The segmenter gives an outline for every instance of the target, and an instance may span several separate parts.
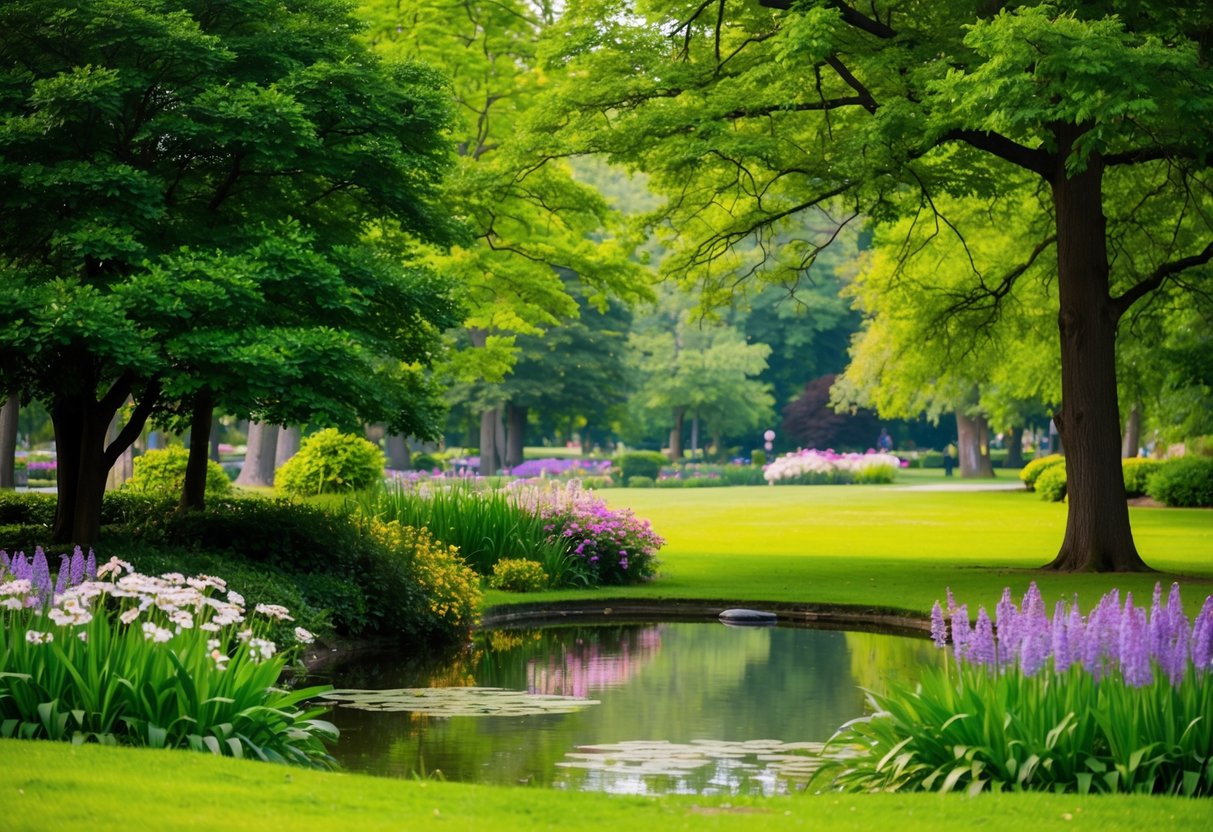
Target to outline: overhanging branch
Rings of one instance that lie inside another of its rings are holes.
[[[897,36],[897,31],[874,17],[868,17],[846,3],[840,2],[835,2],[831,4],[838,9],[844,22],[850,26],[882,39],[891,39]],[[759,4],[765,7],[783,10],[790,10],[796,0],[759,0]]]
[[[941,144],[951,141],[960,141],[982,151],[990,153],[1006,161],[1044,177],[1048,177],[1053,169],[1050,153],[1042,149],[1026,147],[1000,134],[994,132],[956,129],[948,132],[936,144]]]
[[[1125,292],[1110,301],[1118,319],[1135,303],[1143,297],[1159,288],[1170,278],[1190,268],[1206,264],[1213,260],[1213,242],[1210,242],[1200,253],[1161,265],[1148,277],[1140,281]]]

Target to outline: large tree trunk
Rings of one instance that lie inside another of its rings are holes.
[[[1012,427],[1008,429],[1006,442],[1007,448],[1007,455],[1003,467],[1008,468],[1022,468],[1024,464],[1023,449],[1023,437],[1024,429],[1021,427]]]
[[[479,472],[481,476],[491,476],[496,474],[501,465],[501,459],[503,450],[498,441],[501,431],[501,411],[497,407],[482,412],[480,426],[480,463]]]
[[[183,489],[179,504],[180,508],[187,510],[193,509],[201,511],[205,508],[205,494],[210,445],[211,429],[213,422],[214,401],[210,390],[203,390],[196,397],[193,406],[190,431],[190,443]]]
[[[1125,424],[1121,448],[1121,458],[1132,458],[1137,456],[1140,448],[1141,418],[1141,406],[1139,402],[1135,402],[1132,406]]]
[[[301,429],[297,426],[281,426],[278,433],[274,457],[275,470],[279,469],[298,452],[301,444]]]
[[[278,436],[278,426],[257,422],[250,422],[246,445],[247,449],[243,466],[236,480],[236,485],[247,486],[269,486],[273,484],[275,455]]]
[[[970,417],[958,411],[956,417],[958,436],[957,446],[958,450],[960,475],[963,478],[992,478],[994,474],[989,452],[988,437],[988,427],[985,417],[981,415]]]
[[[19,395],[15,392],[10,392],[0,409],[0,489],[12,489],[16,487],[15,470],[15,457],[19,411]]]
[[[682,458],[683,454],[683,431],[686,407],[678,407],[674,409],[674,425],[670,433],[669,452],[669,456],[672,462],[676,462]]]
[[[512,404],[505,405],[506,421],[505,429],[506,441],[504,465],[510,469],[524,462],[524,452],[528,409],[524,406],[519,406]]]
[[[1148,569],[1135,548],[1129,520],[1120,459],[1120,421],[1117,395],[1115,340],[1119,313],[1110,299],[1105,221],[1102,211],[1102,159],[1092,153],[1083,172],[1068,177],[1063,165],[1076,135],[1066,128],[1059,129],[1058,166],[1052,184],[1057,224],[1059,318],[1062,380],[1062,406],[1054,418],[1066,453],[1068,513],[1066,531],[1060,551],[1047,568],[1071,571],[1142,571]]]
[[[101,506],[108,473],[116,460],[138,437],[159,398],[158,384],[149,385],[135,405],[129,420],[108,444],[107,432],[116,413],[131,391],[129,379],[119,379],[99,401],[90,393],[97,388],[97,380],[78,368],[79,376],[74,389],[87,392],[62,396],[50,403],[58,459],[57,472],[58,498],[52,538],[56,543],[94,544],[99,536]]]

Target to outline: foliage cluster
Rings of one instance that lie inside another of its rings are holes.
[[[951,639],[956,665],[927,673],[916,689],[894,685],[886,694],[868,694],[875,714],[846,725],[826,746],[826,762],[816,777],[853,791],[935,790],[939,791],[1036,790],[1091,792],[1134,792],[1197,795],[1213,795],[1213,727],[1207,718],[1213,705],[1213,596],[1208,597],[1194,622],[1186,618],[1177,584],[1164,603],[1157,585],[1149,614],[1127,594],[1123,607],[1114,589],[1084,619],[1077,606],[1058,601],[1051,620],[1034,583],[1018,608],[1006,589],[996,611],[997,630],[983,607],[972,627],[966,606],[955,607],[949,592]],[[937,602],[932,614],[933,638],[943,648],[950,629]]]
[[[1213,507],[1213,458],[1203,457],[1183,457],[1167,461],[1147,478],[1146,492],[1150,497],[1171,507]]]
[[[317,718],[324,709],[300,709],[298,704],[327,688],[315,687],[286,692],[276,687],[288,657],[266,636],[267,622],[291,620],[287,608],[264,604],[247,613],[243,597],[218,577],[167,574],[158,578],[136,573],[129,564],[114,557],[90,576],[78,550],[54,586],[41,551],[32,561],[0,555],[0,732],[5,737],[190,749],[215,754],[321,767],[333,764],[325,744],[337,740],[334,726]],[[296,639],[308,643],[312,634],[298,628]]]
[[[762,466],[727,463],[723,464],[703,463],[687,463],[679,465],[663,467],[655,485],[664,488],[685,488],[766,485]]]
[[[1046,467],[1035,480],[1035,490],[1041,499],[1047,502],[1060,502],[1065,499],[1067,490],[1067,469],[1065,464],[1059,464]]]
[[[615,456],[614,465],[623,483],[629,483],[632,478],[638,476],[649,477],[655,480],[660,476],[663,467],[668,461],[664,455],[656,451],[630,451]]]
[[[499,560],[493,567],[493,572],[488,581],[490,588],[513,592],[532,592],[544,589],[548,584],[548,576],[541,563],[523,559],[507,559]]]
[[[275,473],[275,486],[286,495],[303,496],[364,490],[382,481],[385,468],[385,456],[379,448],[364,438],[329,428],[302,439],[299,451]]]
[[[125,483],[126,487],[136,492],[176,499],[181,495],[185,480],[189,451],[183,447],[174,445],[166,448],[150,450],[134,459],[132,477]],[[230,494],[232,489],[231,482],[218,462],[207,459],[205,494],[211,497],[220,497]]]
[[[765,466],[763,476],[769,484],[876,484],[893,482],[902,460],[892,455],[879,453],[857,454],[839,454],[832,451],[819,451],[810,449],[784,454]]]
[[[1020,471],[1020,478],[1029,490],[1035,490],[1037,480],[1044,471],[1051,467],[1059,465],[1064,466],[1065,458],[1062,454],[1053,454],[1042,457],[1038,457],[1028,462]]]
[[[1164,464],[1162,460],[1134,457],[1122,459],[1122,466],[1126,495],[1129,498],[1141,497],[1147,493],[1147,484],[1150,476],[1160,469]]]
[[[386,522],[372,521],[367,531],[395,558],[412,566],[411,571],[424,595],[424,604],[419,612],[423,618],[421,631],[429,633],[466,633],[474,623],[477,606],[481,596],[478,576],[464,561],[456,547],[445,545],[435,540],[427,529],[401,525],[397,520]]]

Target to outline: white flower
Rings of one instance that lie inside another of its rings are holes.
[[[116,577],[122,574],[123,571],[128,572],[133,572],[133,565],[114,556],[106,563],[97,568],[97,578],[107,577],[105,576],[112,574]]]
[[[140,609],[137,607],[131,607],[122,613],[119,617],[122,623],[128,625],[132,623],[140,615]]]
[[[274,642],[259,638],[250,638],[248,641],[250,658],[255,662],[268,659],[272,657],[276,651],[276,646]]]
[[[304,644],[310,644],[314,642],[315,636],[307,630],[301,627],[296,627],[294,633],[297,640]]]
[[[217,649],[220,645],[220,640],[216,639],[208,639],[207,644],[207,650],[213,650]]]
[[[256,612],[262,614],[280,621],[293,621],[294,619],[289,614],[289,610],[279,605],[267,604],[258,604],[255,609]]]
[[[10,610],[19,610],[24,607],[25,603],[23,598],[15,597],[10,597],[0,601],[0,608]]]
[[[32,590],[32,583],[27,579],[22,579],[8,581],[0,584],[0,595],[24,595],[29,594]]]
[[[170,621],[182,629],[192,629],[194,625],[194,621],[193,617],[189,612],[182,610],[174,611],[170,616]]]
[[[199,625],[199,629],[208,632],[217,632],[221,629],[220,625],[214,622],[206,622]]]
[[[142,629],[145,639],[149,639],[156,643],[161,643],[166,642],[172,638],[172,632],[166,629],[163,629],[151,622],[144,622]]]
[[[241,642],[248,641],[253,635],[253,630],[249,628],[237,632],[237,637]]]
[[[77,633],[77,637],[83,642],[87,643],[88,639],[88,630],[82,630]]]
[[[245,603],[244,597],[234,590],[229,590],[227,594],[228,600],[229,602],[238,606],[243,607]]]
[[[165,581],[172,584],[181,584],[186,582],[185,576],[180,573],[173,572],[161,575],[161,578]]]
[[[47,632],[45,633],[32,630],[27,630],[25,636],[27,642],[31,644],[45,644],[53,642],[54,638],[53,633]]]
[[[223,653],[217,648],[211,651],[210,655],[215,664],[217,669],[221,671],[225,670],[230,657]]]

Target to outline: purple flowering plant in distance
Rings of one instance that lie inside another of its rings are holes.
[[[951,592],[930,611],[931,637],[949,658],[942,668],[927,670],[916,686],[894,685],[885,693],[868,692],[872,715],[848,723],[827,744],[814,783],[855,791],[910,790],[1122,792],[1213,796],[1213,596],[1208,596],[1193,620],[1186,615],[1177,583],[1165,594],[1160,583],[1147,604],[1112,589],[1085,616],[1077,599],[1054,601],[1051,611],[1034,582],[1018,604],[1007,588],[991,614],[979,605],[974,623],[968,605],[958,604]]]

